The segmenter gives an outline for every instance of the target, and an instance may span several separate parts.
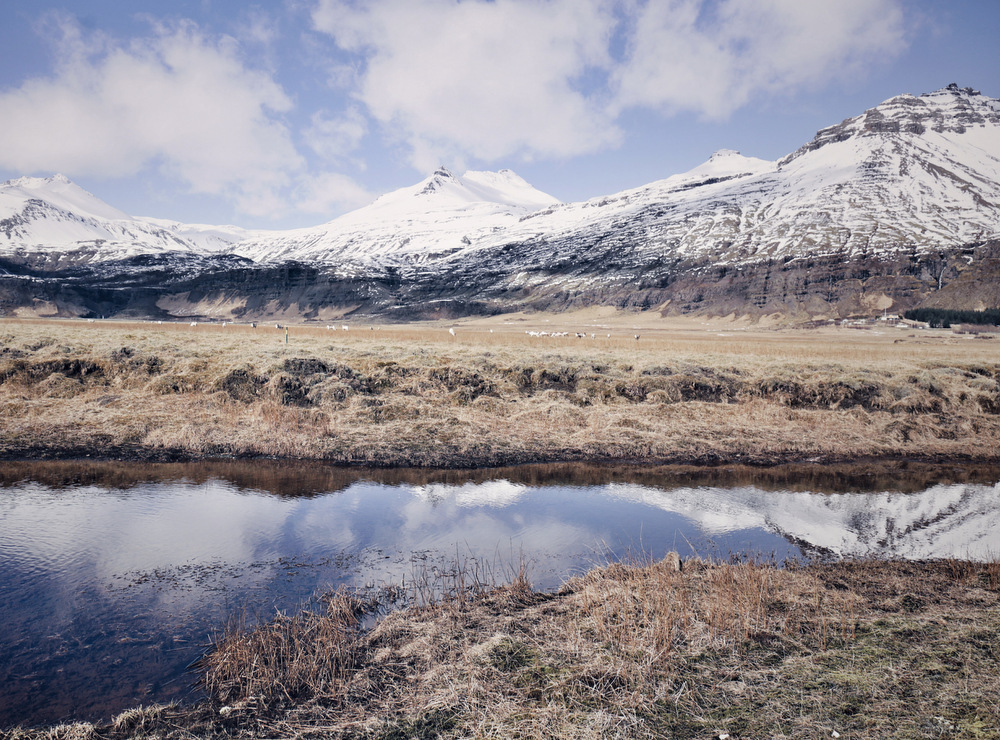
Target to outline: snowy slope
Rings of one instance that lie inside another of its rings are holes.
[[[509,261],[511,244],[521,247],[521,259],[535,266],[569,260],[598,260],[611,249],[637,267],[661,259],[708,260],[716,264],[752,263],[783,257],[868,255],[962,245],[1000,235],[1000,102],[969,89],[950,87],[920,96],[900,95],[856,117],[819,131],[813,141],[779,161],[769,162],[724,149],[691,171],[638,188],[584,202],[561,204],[534,189],[511,172],[452,174],[442,169],[417,185],[386,195],[371,205],[319,227],[238,244],[235,251],[256,260],[300,259],[314,262],[410,265],[422,272],[453,269],[458,263],[473,271],[477,260]]]
[[[74,253],[86,255],[85,259],[104,261],[144,254],[182,252],[205,254],[229,249],[232,243],[245,239],[255,233],[234,227],[197,226],[162,220],[135,218],[109,205],[60,174],[49,178],[23,177],[0,184],[0,253]]]
[[[554,262],[569,255],[586,261],[590,247],[605,255],[610,247],[638,267],[660,259],[708,260],[716,264],[752,263],[782,257],[852,256],[957,246],[1000,235],[1000,102],[967,89],[949,88],[921,96],[898,96],[864,114],[819,132],[813,141],[779,162],[765,162],[722,151],[692,172],[611,196],[545,209],[498,235],[491,235],[492,244],[478,244],[451,256],[452,263],[472,258],[471,249],[506,244],[531,245],[531,261]]]
[[[332,263],[355,261],[374,263],[403,259],[417,263],[449,254],[504,232],[525,215],[556,203],[556,199],[534,188],[510,170],[495,172],[468,172],[458,177],[443,167],[419,183],[384,195],[371,204],[318,227],[288,231],[280,235],[245,241],[235,248],[234,252],[260,262],[291,259]]]

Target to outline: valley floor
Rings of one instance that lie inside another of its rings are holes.
[[[667,321],[651,315],[594,313],[565,316],[510,316],[456,323],[382,326],[337,324],[335,328],[139,322],[0,320],[0,458],[13,459],[76,457],[147,460],[253,457],[298,458],[370,466],[474,467],[560,461],[611,461],[769,464],[804,460],[913,459],[948,461],[997,461],[1000,453],[1000,341],[885,327],[781,330],[732,322]]]

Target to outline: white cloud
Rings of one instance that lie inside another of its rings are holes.
[[[341,49],[364,57],[357,94],[372,116],[390,132],[410,144],[414,165],[426,171],[442,161],[450,163],[465,157],[494,161],[513,156],[565,157],[602,149],[618,141],[620,133],[606,111],[606,90],[583,90],[580,81],[586,74],[606,69],[611,62],[607,46],[616,21],[608,5],[600,0],[496,0],[488,3],[445,0],[374,0],[362,3],[321,0],[312,15],[315,28],[331,35]]]
[[[795,0],[721,0],[717,4],[699,0],[666,0],[637,6],[631,19],[626,59],[614,74],[619,107],[654,107],[670,112],[689,110],[711,117],[725,117],[757,95],[794,92],[809,86],[820,87],[835,79],[849,79],[863,70],[865,66],[900,52],[905,42],[903,15],[899,0],[840,0],[836,3]]]
[[[228,197],[243,213],[272,217],[288,211],[287,194],[309,180],[305,160],[293,145],[291,133],[280,116],[292,109],[292,100],[267,73],[247,67],[241,58],[238,42],[230,37],[209,37],[191,22],[155,27],[152,34],[123,45],[100,35],[85,37],[74,22],[55,15],[49,25],[60,30],[59,56],[52,76],[28,80],[18,87],[0,92],[0,167],[26,173],[59,171],[68,175],[133,176],[152,167],[185,184],[190,192]]]
[[[408,145],[412,163],[425,171],[438,162],[497,161],[507,158],[564,157],[605,149],[621,141],[617,117],[627,108],[652,108],[668,114],[689,110],[708,117],[725,117],[758,95],[778,95],[852,76],[866,65],[899,52],[904,44],[902,0],[842,0],[836,3],[780,0],[370,0],[318,0],[312,15],[315,28],[331,36],[340,48],[362,59],[353,91],[373,118]]]
[[[304,213],[329,215],[358,208],[373,201],[377,195],[357,183],[351,178],[335,171],[320,174],[303,176],[297,184],[295,191],[296,210]]]
[[[344,114],[336,116],[323,112],[315,112],[311,118],[310,127],[302,134],[306,144],[317,154],[326,160],[333,161],[340,160],[357,149],[368,132],[367,120],[357,108],[351,108]]]

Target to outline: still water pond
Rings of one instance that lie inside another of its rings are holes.
[[[0,727],[106,717],[132,705],[194,698],[189,664],[204,652],[212,634],[235,612],[265,618],[277,609],[289,610],[325,586],[396,583],[467,557],[499,571],[525,558],[535,587],[550,588],[598,563],[635,552],[657,557],[671,551],[719,558],[761,556],[775,559],[848,556],[989,558],[1000,552],[1000,474],[963,471],[792,470],[785,473],[678,469],[626,473],[612,468],[527,468],[469,474],[383,473],[274,465],[135,466],[4,465],[0,474]]]

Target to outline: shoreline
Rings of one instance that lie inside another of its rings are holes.
[[[116,740],[126,738],[330,737],[357,740],[483,736],[603,737],[615,727],[626,737],[812,737],[817,736],[884,737],[936,731],[935,736],[1000,737],[996,636],[1000,631],[1000,565],[995,561],[846,561],[779,568],[773,564],[713,562],[669,556],[659,561],[613,563],[568,579],[557,592],[534,592],[523,569],[504,584],[483,584],[471,579],[449,599],[416,591],[372,627],[362,627],[364,614],[378,610],[383,596],[343,591],[321,596],[311,608],[250,627],[228,629],[197,667],[210,698],[193,704],[135,707],[105,721],[68,723],[54,727],[0,729],[3,740]]]
[[[102,445],[66,447],[38,445],[23,448],[0,444],[0,462],[99,462],[154,463],[275,462],[293,462],[328,465],[340,468],[360,468],[384,470],[418,469],[423,470],[471,471],[541,465],[619,465],[642,469],[671,466],[720,467],[739,465],[764,469],[795,465],[836,466],[858,464],[898,465],[902,464],[992,466],[1000,466],[1000,451],[993,454],[962,453],[847,455],[813,455],[770,453],[755,454],[715,452],[694,455],[632,457],[589,453],[487,454],[477,457],[459,455],[428,463],[414,462],[402,451],[397,458],[384,455],[371,459],[272,455],[251,452],[227,454],[136,446],[109,447]]]

